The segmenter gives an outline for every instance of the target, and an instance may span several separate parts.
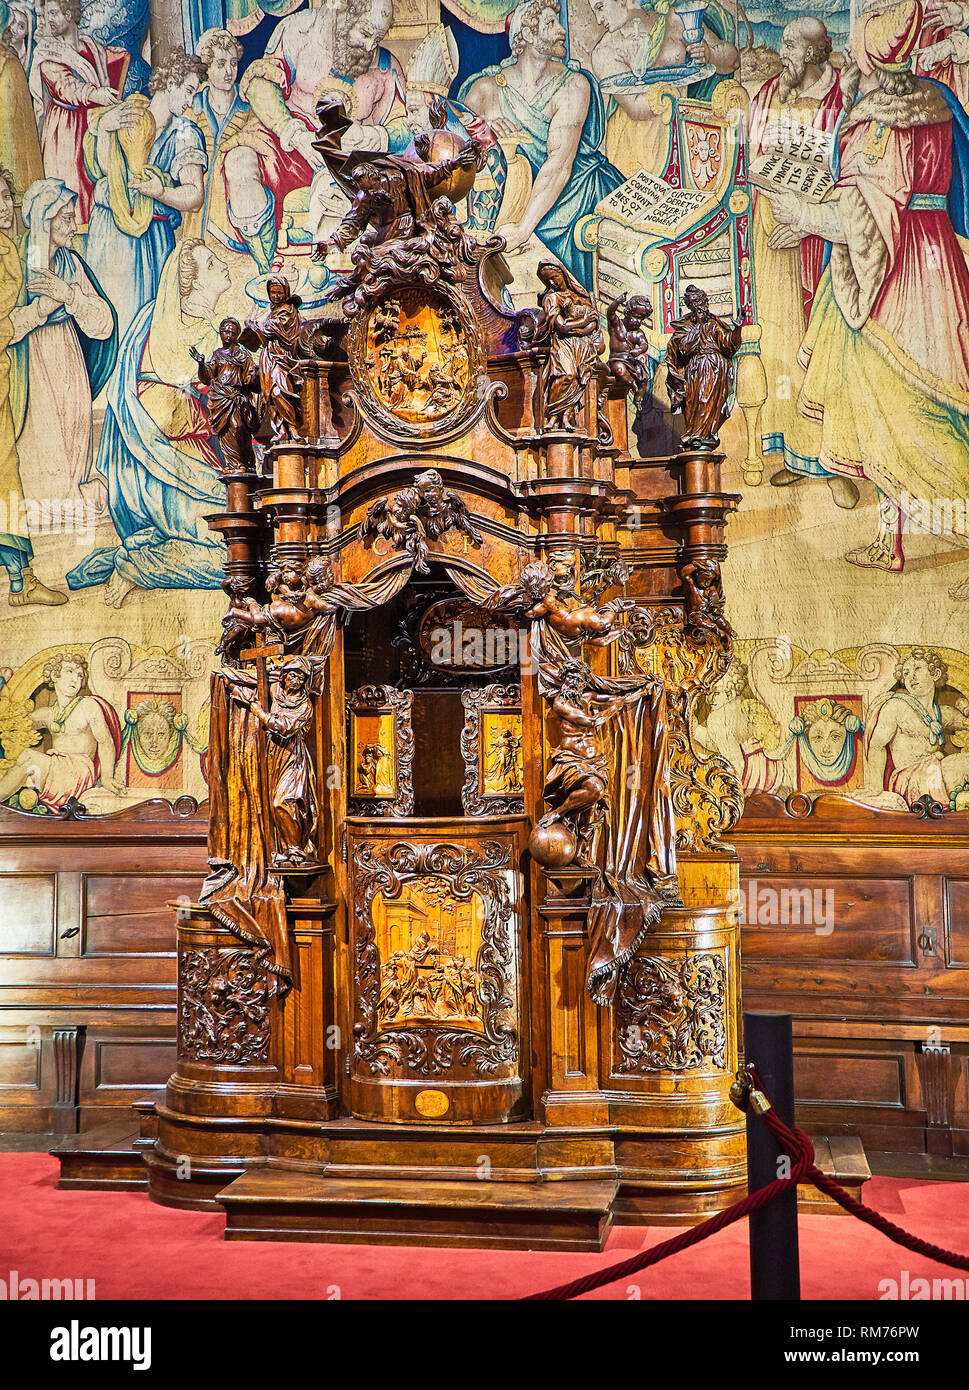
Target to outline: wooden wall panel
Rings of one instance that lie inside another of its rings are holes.
[[[769,924],[756,920],[742,928],[744,1007],[790,1010],[794,1018],[796,1090],[799,1120],[815,1133],[856,1133],[873,1150],[969,1154],[969,973],[969,815],[877,813],[827,795],[808,805],[794,797],[789,805],[770,795],[750,797],[734,839],[740,854],[746,916],[759,916],[747,902],[763,890],[831,889],[831,920]]]
[[[110,817],[76,821],[30,816],[0,808],[0,1129],[65,1132],[128,1116],[132,1102],[159,1097],[175,1064],[175,922],[171,902],[196,899],[205,869],[206,819],[193,802],[184,801],[176,807],[156,802]]]
[[[735,835],[748,897],[752,880],[777,895],[820,891],[822,911],[832,894],[833,928],[817,931],[818,922],[748,922],[742,930],[744,1007],[789,1009],[794,1016],[799,1119],[815,1133],[858,1133],[870,1149],[969,1153],[969,815],[931,818],[871,812],[822,796],[807,815],[794,813],[774,797],[752,796]],[[90,1127],[124,1110],[132,1101],[160,1096],[174,1059],[175,990],[173,901],[196,897],[205,867],[205,812],[156,803],[116,817],[70,823],[0,810],[0,1128]],[[570,1069],[582,1077],[586,1045],[581,1038],[561,1039]],[[566,949],[552,961],[566,988],[582,988]],[[77,1030],[75,1093],[64,1095],[70,1081],[71,1029]]]
[[[55,953],[56,901],[56,880],[54,874],[30,874],[0,873],[0,944],[4,953],[11,955],[51,956]]]

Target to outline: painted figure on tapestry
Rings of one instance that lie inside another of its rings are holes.
[[[29,715],[39,740],[43,736],[47,747],[25,749],[12,769],[0,776],[0,805],[18,794],[22,809],[33,809],[35,804],[55,813],[99,783],[117,796],[125,792],[117,766],[122,747],[122,734],[117,714],[107,701],[85,690],[88,676],[87,661],[80,655],[64,655],[49,661],[43,670],[43,685]],[[54,699],[42,702],[39,696],[52,691]]]
[[[969,347],[962,327],[969,319],[969,268],[955,231],[965,229],[965,208],[949,208],[955,95],[914,75],[910,69],[924,17],[918,0],[908,1],[861,20],[851,38],[852,63],[841,73],[844,113],[838,132],[840,174],[835,197],[813,206],[791,193],[770,194],[777,223],[830,241],[831,261],[819,284],[801,355],[806,371],[799,399],[799,410],[821,424],[821,462],[835,474],[874,481],[881,497],[876,538],[851,550],[845,558],[854,565],[897,572],[904,566],[902,531],[905,500],[969,495]],[[969,578],[953,586],[955,597],[969,597]]]
[[[503,220],[497,229],[511,251],[521,247],[533,232],[584,287],[592,284],[592,254],[579,248],[572,234],[577,221],[622,182],[622,174],[609,163],[602,150],[604,120],[602,98],[592,77],[568,61],[566,41],[558,0],[522,0],[511,16],[508,33],[512,57],[463,84],[459,99],[487,120],[496,137],[514,136],[532,171],[533,181],[524,206],[516,210],[516,221]]]
[[[230,285],[225,261],[199,240],[183,242],[165,263],[156,300],[140,309],[123,342],[116,371],[110,383],[96,468],[107,489],[110,514],[119,543],[96,549],[66,576],[71,589],[103,585],[106,604],[118,608],[132,589],[219,588],[223,578],[224,548],[206,527],[203,516],[225,506],[225,492],[219,480],[221,462],[212,445],[209,421],[193,381],[196,371],[190,348],[210,357],[219,341],[215,328],[218,302]]]
[[[239,99],[250,107],[250,115],[222,145],[213,175],[224,185],[226,225],[219,224],[220,235],[233,250],[249,252],[261,273],[272,268],[287,193],[310,187],[323,162],[314,145],[317,102],[326,90],[344,101],[353,121],[347,148],[387,150],[388,136],[383,124],[396,107],[403,109],[403,71],[399,62],[381,44],[393,22],[392,0],[330,0],[324,5],[304,9],[281,20],[268,41],[265,56],[248,65],[239,88]]]

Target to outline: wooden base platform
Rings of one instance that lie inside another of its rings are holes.
[[[563,1251],[601,1251],[609,1230],[618,1183],[605,1181],[506,1182],[462,1181],[397,1182],[336,1179],[272,1168],[254,1169],[225,1187],[217,1199],[227,1215],[225,1237],[229,1240],[277,1240],[515,1249],[551,1249]]]
[[[829,1137],[811,1136],[818,1168],[826,1175],[831,1177],[856,1199],[863,1200],[862,1187],[872,1176],[861,1139],[853,1136],[833,1136]],[[825,1214],[848,1215],[839,1204],[813,1186],[801,1185],[798,1194],[798,1209],[805,1214]]]
[[[139,1131],[133,1118],[127,1118],[124,1122],[65,1137],[50,1152],[60,1162],[59,1189],[101,1189],[121,1191],[144,1190],[148,1188],[148,1174],[143,1158],[143,1146],[139,1145]]]

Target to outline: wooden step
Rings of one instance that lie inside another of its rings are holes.
[[[824,1137],[811,1135],[816,1163],[821,1172],[831,1177],[856,1199],[862,1200],[862,1187],[872,1176],[861,1139],[855,1136],[834,1136]],[[801,1184],[798,1193],[798,1210],[805,1214],[847,1214],[839,1204],[813,1186]]]
[[[80,1189],[141,1190],[147,1188],[147,1172],[142,1157],[143,1145],[139,1144],[139,1132],[134,1118],[127,1113],[122,1121],[59,1139],[57,1145],[49,1151],[60,1163],[59,1189]]]
[[[224,1188],[217,1197],[227,1214],[226,1240],[272,1240],[576,1251],[601,1251],[612,1220],[612,1208],[618,1184],[613,1181],[486,1182],[477,1180],[413,1182],[331,1178],[269,1166],[249,1171]]]

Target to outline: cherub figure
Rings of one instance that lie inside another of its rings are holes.
[[[500,590],[491,601],[491,606],[506,611],[518,611],[531,620],[544,622],[568,644],[587,641],[602,644],[612,639],[616,616],[636,607],[634,600],[622,598],[611,599],[598,607],[580,600],[570,602],[549,565],[543,561],[533,561],[522,570],[518,583]]]
[[[640,409],[650,391],[649,343],[645,328],[651,324],[652,306],[644,295],[633,295],[628,299],[625,292],[610,303],[607,313],[607,322],[609,333],[609,368],[612,379],[624,388],[632,397],[635,408]]]
[[[451,530],[457,530],[466,536],[473,546],[481,547],[481,537],[471,521],[467,507],[458,494],[445,486],[439,472],[432,469],[417,474],[412,485],[403,489],[391,498],[382,498],[372,504],[367,513],[359,533],[364,545],[370,546],[377,535],[388,541],[394,550],[404,551],[413,558],[416,572],[424,574],[429,572],[430,553],[427,541],[437,541]]]
[[[260,384],[259,372],[249,352],[241,343],[241,326],[236,318],[226,318],[220,324],[219,333],[222,344],[207,361],[198,348],[190,347],[188,352],[198,365],[198,381],[208,387],[205,408],[214,433],[217,437],[227,472],[253,471],[254,463],[252,440],[259,423],[255,400]]]
[[[228,611],[222,621],[222,637],[215,654],[229,660],[235,660],[244,641],[251,640],[256,632],[267,632],[283,641],[284,633],[268,608],[260,604],[249,594],[253,582],[250,577],[241,575],[229,575],[222,583],[221,588],[229,596],[230,604]]]

